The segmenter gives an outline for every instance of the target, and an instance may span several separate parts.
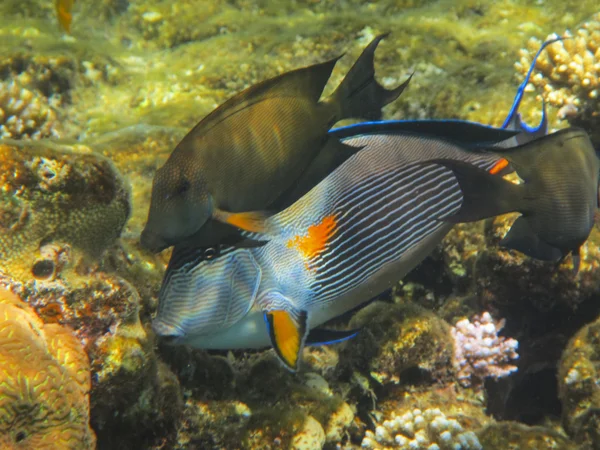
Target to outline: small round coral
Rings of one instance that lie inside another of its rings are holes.
[[[394,448],[402,450],[443,450],[447,449],[478,450],[483,449],[475,433],[466,430],[454,419],[449,418],[437,408],[423,410],[415,409],[404,414],[385,421],[376,427],[375,432],[367,431],[362,442],[362,448],[373,449]]]
[[[518,358],[517,350],[518,342],[513,339],[507,339],[497,335],[504,325],[504,320],[496,323],[489,313],[485,312],[480,317],[476,316],[472,322],[467,319],[460,320],[451,330],[454,341],[454,363],[459,382],[464,386],[468,386],[481,384],[484,378],[491,377],[496,379],[509,375],[517,370],[516,366],[510,364],[509,362]]]

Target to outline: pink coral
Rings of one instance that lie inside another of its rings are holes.
[[[518,355],[516,351],[519,343],[513,339],[498,336],[498,332],[504,327],[505,321],[495,322],[487,311],[480,316],[475,316],[472,322],[467,319],[460,320],[451,330],[454,341],[454,363],[459,381],[465,387],[482,383],[484,378],[489,377],[497,379],[508,375],[517,370],[516,366],[510,364],[510,361],[517,359]]]

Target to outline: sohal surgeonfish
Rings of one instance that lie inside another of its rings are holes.
[[[207,259],[202,249],[176,245],[159,296],[158,312],[153,324],[154,331],[172,343],[210,349],[259,348],[272,346],[283,363],[289,370],[296,370],[303,345],[341,340],[352,336],[354,332],[337,332],[317,328],[323,323],[357,307],[393,285],[425,258],[453,226],[435,218],[459,213],[462,203],[461,189],[452,171],[440,165],[423,163],[426,158],[451,158],[473,165],[488,173],[505,166],[503,158],[493,154],[470,151],[445,140],[394,131],[393,123],[388,133],[364,134],[343,140],[345,145],[364,147],[290,207],[268,219],[269,239],[265,245],[257,248],[224,248],[218,258]]]
[[[517,147],[501,150],[495,154],[508,160],[524,183],[518,184],[512,183],[471,165],[456,160],[440,159],[439,164],[452,169],[459,182],[464,198],[459,211],[440,218],[454,223],[474,221],[511,212],[518,212],[522,214],[514,223],[500,245],[542,260],[559,261],[569,254],[573,254],[574,266],[578,271],[580,247],[588,238],[594,223],[594,216],[599,202],[600,161],[587,133],[583,129],[567,128]]]
[[[264,215],[253,212],[267,210],[275,212],[296,200],[290,193],[292,189],[299,198],[336,167],[361,149],[341,142],[327,132],[337,121],[346,118],[378,119],[381,115],[381,108],[398,97],[407,85],[410,78],[396,89],[386,90],[374,78],[373,56],[378,43],[386,36],[382,34],[372,41],[331,96],[319,102],[321,94],[339,57],[323,63],[292,71],[253,86],[230,99],[198,123],[178,145],[154,177],[148,220],[141,237],[142,245],[155,252],[170,246],[191,239],[188,245],[209,246],[219,244],[237,229],[261,232]],[[321,163],[308,170],[311,163],[318,155]],[[201,228],[209,221],[217,223],[205,230]]]

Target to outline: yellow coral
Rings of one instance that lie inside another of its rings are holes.
[[[48,100],[37,91],[32,91],[20,85],[14,81],[8,83],[0,81],[0,137],[38,139],[51,136],[56,137],[60,136],[58,129],[59,124],[55,110],[49,105]]]
[[[88,359],[79,341],[66,329],[56,324],[44,325],[29,306],[8,291],[1,290],[0,298],[0,448],[5,449],[94,449],[95,436],[89,425],[89,404],[90,376]]]
[[[559,109],[558,115],[559,119],[567,119],[580,125],[588,125],[590,121],[596,124],[600,119],[600,80],[600,13],[596,13],[592,18],[573,33],[568,30],[563,34],[564,40],[549,45],[536,62],[534,75],[531,79],[531,84],[541,92],[545,101]],[[522,49],[520,53],[520,60],[515,64],[516,70],[524,77],[541,43],[537,38],[530,38],[526,49]],[[551,34],[547,39],[557,38],[557,34]]]

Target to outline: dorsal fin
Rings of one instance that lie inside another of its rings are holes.
[[[229,117],[250,106],[269,98],[288,97],[306,97],[317,103],[320,97],[335,65],[342,55],[325,62],[290,71],[256,84],[235,95],[210,113],[193,128],[184,139],[185,140],[200,133],[204,133]]]

